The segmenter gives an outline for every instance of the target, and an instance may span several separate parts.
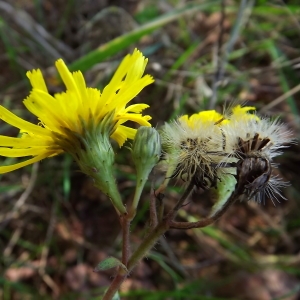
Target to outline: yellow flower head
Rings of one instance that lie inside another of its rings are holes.
[[[0,136],[0,155],[8,157],[21,157],[34,156],[23,162],[8,166],[0,166],[0,173],[6,173],[49,157],[65,152],[72,152],[72,147],[78,146],[79,141],[75,138],[84,136],[92,131],[97,131],[98,125],[109,116],[111,130],[110,135],[121,147],[127,138],[133,139],[137,130],[123,125],[127,121],[132,121],[144,126],[151,126],[149,121],[152,117],[139,113],[149,106],[145,104],[127,105],[131,100],[146,86],[154,81],[150,75],[143,75],[148,60],[143,56],[141,52],[135,49],[133,53],[126,56],[119,66],[109,84],[103,89],[102,93],[97,89],[87,87],[81,71],[71,73],[61,58],[57,60],[55,65],[66,87],[66,92],[60,93],[53,96],[49,94],[40,69],[26,72],[32,86],[31,94],[23,101],[26,108],[38,118],[40,123],[36,125],[26,121],[17,116],[2,106],[0,106],[0,119],[13,126],[20,129],[21,137],[14,137]]]

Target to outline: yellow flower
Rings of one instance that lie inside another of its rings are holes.
[[[123,125],[127,121],[132,121],[144,126],[151,126],[149,122],[150,116],[139,114],[149,105],[143,104],[126,105],[144,88],[155,80],[149,75],[143,75],[148,60],[143,56],[141,52],[135,49],[133,53],[126,56],[119,66],[109,84],[103,89],[102,93],[97,89],[87,87],[81,71],[71,73],[61,58],[57,60],[55,65],[66,87],[66,92],[60,93],[53,96],[49,94],[40,69],[27,72],[32,88],[30,95],[23,101],[26,108],[40,120],[38,126],[20,118],[2,106],[0,106],[0,119],[13,126],[20,129],[20,137],[14,137],[0,136],[0,155],[7,157],[25,157],[32,156],[32,158],[16,164],[0,167],[0,173],[6,173],[36,162],[48,157],[54,156],[64,152],[70,152],[74,157],[73,148],[80,147],[80,137],[84,136],[92,131],[96,134],[98,125],[109,115],[110,125],[110,135],[121,147],[127,138],[133,139],[137,130]]]

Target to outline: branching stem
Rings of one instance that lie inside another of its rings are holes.
[[[130,221],[127,215],[122,217],[123,241],[123,251],[122,262],[127,268],[127,272],[120,268],[117,275],[112,282],[109,288],[105,294],[102,300],[111,300],[120,287],[123,282],[136,265],[148,252],[165,232],[171,228],[178,229],[182,229],[199,228],[207,226],[211,224],[222,216],[234,202],[238,199],[242,192],[242,189],[238,187],[232,194],[228,200],[221,209],[214,214],[197,222],[178,222],[174,220],[178,212],[193,189],[194,184],[190,183],[186,190],[173,208],[159,221],[155,227],[153,227],[149,234],[129,258],[129,233]]]

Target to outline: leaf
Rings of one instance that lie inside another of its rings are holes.
[[[117,267],[121,267],[123,270],[127,271],[127,269],[125,265],[119,260],[116,258],[112,257],[108,257],[108,258],[99,263],[95,269],[94,268],[94,272],[97,272],[106,270]]]
[[[217,200],[212,209],[211,215],[215,215],[224,205],[227,201],[231,195],[235,188],[236,182],[236,180],[234,176],[230,174],[226,174],[222,176],[222,181],[218,182],[217,185]]]

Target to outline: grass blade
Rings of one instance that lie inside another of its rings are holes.
[[[191,4],[186,5],[182,8],[176,9],[169,13],[157,18],[153,21],[141,26],[134,30],[119,37],[118,37],[107,43],[90,52],[86,55],[77,60],[70,65],[70,70],[77,70],[86,71],[96,64],[108,58],[136,42],[142,37],[148,34],[170,22],[176,20],[184,15],[191,14],[197,11],[205,9],[215,5],[221,1],[217,0],[215,1],[211,1],[207,3],[195,5]]]

